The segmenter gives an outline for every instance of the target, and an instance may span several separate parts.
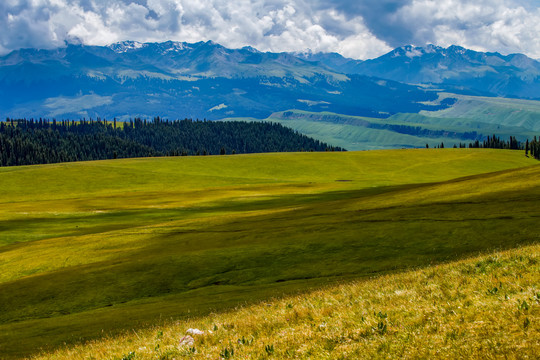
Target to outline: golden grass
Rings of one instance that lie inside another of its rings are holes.
[[[334,286],[303,294],[236,309],[227,313],[215,314],[168,324],[137,332],[131,331],[122,336],[99,340],[75,347],[33,357],[34,360],[121,359],[212,359],[227,358],[250,359],[273,358],[277,359],[294,358],[304,359],[417,358],[540,359],[540,244],[517,249],[492,253],[456,262]],[[194,335],[194,345],[178,346],[189,327],[204,330],[204,335]]]

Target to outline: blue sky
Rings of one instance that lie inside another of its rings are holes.
[[[105,45],[124,40],[134,40],[143,42],[173,40],[190,42],[212,40],[225,46],[235,48],[249,45],[263,51],[315,51],[338,52],[348,57],[363,59],[379,56],[398,46],[409,44],[423,46],[430,43],[445,47],[453,44],[481,51],[497,51],[505,54],[519,52],[540,59],[540,0],[334,0],[146,0],[0,0],[0,54],[25,47],[50,48],[61,46],[67,42],[80,42],[91,45]]]

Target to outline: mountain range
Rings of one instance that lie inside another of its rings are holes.
[[[344,58],[340,54],[308,53],[301,53],[297,55],[301,58],[320,63],[336,71],[378,77],[411,84],[427,84],[450,91],[471,95],[497,96],[530,99],[540,99],[540,62],[521,54],[502,55],[498,53],[486,53],[469,50],[459,46],[451,46],[446,48],[430,45],[423,47],[416,47],[408,45],[396,49],[376,59],[362,61]]]
[[[261,52],[253,48],[229,49],[210,41],[191,44],[182,42],[144,43],[126,41],[107,46],[68,45],[54,50],[20,49],[0,58],[0,117],[48,117],[67,118],[100,117],[126,119],[133,117],[205,118],[248,117],[264,118],[276,111],[295,109],[310,111],[329,111],[342,114],[383,118],[399,113],[442,110],[451,103],[436,103],[437,94],[433,87],[468,94],[496,95],[535,98],[540,94],[540,63],[521,55],[503,56],[499,54],[479,53],[456,47],[445,49],[433,46],[422,48],[408,46],[397,49],[377,59],[362,61],[345,58],[338,54],[301,54]]]
[[[101,117],[125,119],[132,117],[204,118],[218,119],[230,116],[267,117],[274,111],[295,108],[320,111],[324,110],[378,117],[405,110],[416,112],[428,107],[419,103],[431,100],[437,96],[425,92],[422,88],[394,82],[382,82],[377,79],[356,74],[346,75],[287,53],[262,53],[252,48],[228,49],[212,42],[188,43],[169,42],[151,43],[124,42],[105,47],[77,45],[51,50],[22,49],[0,58],[0,115],[16,117],[58,117],[64,118]],[[394,102],[386,102],[387,98],[394,98]]]

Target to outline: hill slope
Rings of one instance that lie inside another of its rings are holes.
[[[517,250],[498,252],[453,263],[425,268],[396,275],[389,275],[349,284],[325,288],[318,291],[242,308],[226,314],[214,314],[206,317],[198,317],[35,357],[36,360],[85,360],[90,353],[94,359],[126,358],[132,354],[137,360],[188,356],[193,359],[226,358],[234,352],[234,356],[245,359],[276,358],[337,359],[339,358],[437,358],[437,359],[504,357],[508,359],[537,358],[540,356],[540,333],[536,325],[540,321],[540,295],[536,283],[540,275],[540,245],[525,247]],[[197,336],[186,332],[194,328],[205,332]],[[185,335],[194,337],[192,344],[181,342]]]
[[[447,109],[436,111],[423,111],[419,114],[403,113],[395,114],[385,119],[353,116],[326,112],[310,112],[295,110],[274,113],[264,121],[276,122],[319,140],[351,150],[362,150],[396,148],[415,148],[423,147],[427,144],[431,147],[444,143],[447,148],[461,143],[468,144],[477,140],[481,142],[489,136],[495,135],[506,140],[513,136],[519,141],[531,140],[537,135],[540,128],[540,101],[468,96],[446,93],[439,93],[439,99],[433,103],[454,102]]]
[[[432,120],[442,122],[448,119],[467,119],[474,121],[499,127],[513,127],[536,133],[540,132],[540,101],[535,101],[512,99],[488,97],[481,97],[451,94],[447,93],[439,93],[438,103],[449,99],[456,102],[446,109],[437,111],[424,111],[420,113],[426,116],[436,118]],[[494,129],[493,133],[498,132]]]
[[[243,303],[300,291],[336,281],[361,278],[456,259],[493,248],[507,248],[536,241],[539,235],[537,225],[540,167],[520,151],[446,150],[387,151],[355,153],[307,153],[117,160],[0,169],[0,308],[0,351],[6,358],[36,352],[41,346],[52,347],[124,329],[146,326],[160,319],[178,318],[222,310]]]

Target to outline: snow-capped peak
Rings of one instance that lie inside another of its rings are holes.
[[[414,48],[410,50],[405,52],[405,56],[406,56],[410,58],[419,57],[423,55],[423,53],[422,49],[416,48]]]
[[[418,48],[411,45],[407,45],[395,49],[392,53],[392,57],[398,57],[405,56],[411,58],[419,56],[423,55],[422,54],[422,48]]]
[[[140,49],[146,46],[146,44],[134,41],[121,41],[123,42],[118,42],[109,46],[110,49],[117,53],[124,53],[126,52],[135,50]]]
[[[260,53],[260,51],[255,48],[251,46],[246,46],[241,49],[254,53]]]
[[[165,43],[162,44],[166,46],[163,48],[162,53],[164,55],[171,52],[179,52],[184,50],[191,49],[186,45],[188,44],[181,42],[169,41]]]
[[[451,46],[447,48],[449,49],[446,49],[450,52],[454,52],[454,53],[462,55],[466,53],[467,51],[468,50],[460,46],[454,45]]]

